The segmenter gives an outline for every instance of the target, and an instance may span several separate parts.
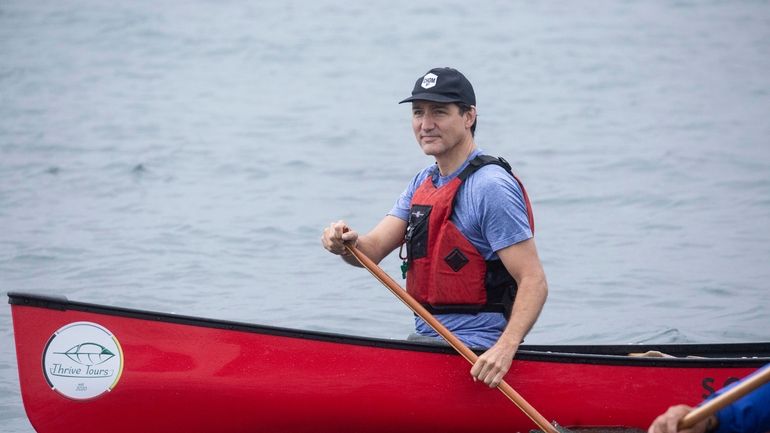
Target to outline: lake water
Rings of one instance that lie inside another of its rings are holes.
[[[480,117],[476,141],[489,153],[507,157],[526,184],[535,209],[538,248],[549,280],[550,297],[528,343],[746,342],[770,340],[770,98],[770,4],[766,1],[715,1],[469,2],[217,1],[5,1],[0,2],[0,290],[59,294],[75,300],[280,326],[401,339],[412,329],[412,315],[365,271],[347,266],[320,248],[321,228],[340,217],[362,232],[371,228],[385,214],[411,177],[432,159],[422,155],[411,133],[408,107],[396,103],[408,95],[416,78],[434,66],[456,66],[475,84]],[[0,307],[0,424],[6,432],[31,432],[19,395],[10,308]],[[394,254],[381,265],[396,277],[399,263]]]

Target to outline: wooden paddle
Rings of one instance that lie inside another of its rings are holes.
[[[361,264],[366,269],[414,312],[434,329],[440,335],[462,356],[472,365],[476,363],[478,356],[464,344],[419,303],[403,289],[386,273],[375,263],[355,247],[346,243],[345,247]],[[559,430],[548,422],[540,413],[525,400],[505,381],[501,381],[497,388],[503,393],[543,431],[549,433],[559,433]]]
[[[677,426],[677,430],[681,430],[690,428],[714,414],[721,409],[749,393],[764,384],[770,381],[770,368],[767,369],[747,378],[729,390],[699,406],[684,416],[679,422]]]

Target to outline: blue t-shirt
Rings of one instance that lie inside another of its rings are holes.
[[[456,195],[454,210],[451,219],[464,236],[472,243],[486,260],[497,259],[496,251],[531,238],[532,234],[529,224],[527,209],[519,183],[507,171],[498,165],[491,164],[483,167],[467,178],[460,187]],[[472,347],[488,348],[495,343],[507,324],[502,313],[482,312],[477,314],[441,314],[435,316],[465,344]],[[454,172],[446,176],[441,176],[435,163],[419,172],[412,180],[388,214],[408,222],[412,198],[415,191],[429,176],[436,187],[441,187],[459,175],[467,166],[470,160],[483,153],[480,149],[473,152],[465,162]],[[415,321],[416,332],[421,335],[441,338],[423,320],[416,316]]]
[[[766,383],[745,396],[739,399],[717,412],[717,416],[719,424],[714,433],[760,433],[770,431],[770,383]],[[737,384],[737,383],[716,392],[713,397],[720,395]],[[753,375],[765,370],[770,369],[770,363],[752,374]]]

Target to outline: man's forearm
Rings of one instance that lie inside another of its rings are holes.
[[[523,279],[520,283],[509,322],[499,340],[508,344],[520,344],[531,329],[539,316],[547,297],[548,290],[546,281],[544,277],[538,277]]]

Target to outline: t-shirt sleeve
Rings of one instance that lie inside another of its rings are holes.
[[[396,217],[405,221],[408,221],[409,212],[411,200],[414,191],[407,187],[401,194],[394,204],[390,211],[386,214]]]
[[[496,252],[507,247],[526,240],[533,236],[529,223],[527,208],[520,185],[512,176],[499,166],[486,166],[469,179],[475,178],[477,184],[472,191],[478,191],[478,196],[473,198],[478,204],[479,219],[481,232],[492,250]],[[483,176],[476,176],[483,173]]]
[[[412,198],[416,190],[427,176],[427,169],[424,169],[413,178],[406,188],[401,194],[391,209],[387,214],[398,218],[408,222]]]

